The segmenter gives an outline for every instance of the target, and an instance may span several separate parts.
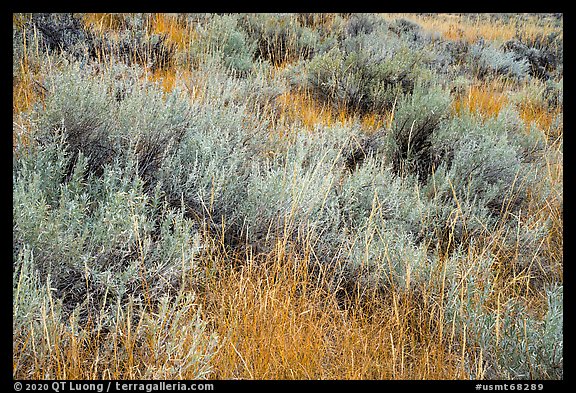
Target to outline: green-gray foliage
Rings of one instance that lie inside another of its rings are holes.
[[[362,33],[345,38],[339,45],[320,55],[315,56],[309,63],[306,70],[307,80],[307,86],[325,99],[336,104],[344,104],[349,108],[366,112],[387,110],[392,107],[396,98],[402,94],[411,93],[416,82],[429,80],[430,76],[422,62],[422,52],[414,50],[396,36],[388,31],[383,23],[368,34]]]
[[[451,100],[450,96],[438,86],[431,87],[417,86],[411,95],[402,96],[398,101],[398,108],[395,113],[392,129],[388,136],[390,140],[389,154],[392,158],[396,171],[400,173],[416,173],[420,179],[424,181],[428,178],[437,160],[432,149],[432,140],[437,129],[442,121],[447,117]]]
[[[14,233],[15,251],[29,249],[34,255],[34,269],[43,277],[50,276],[56,293],[68,311],[80,306],[84,316],[110,307],[118,299],[133,295],[144,302],[146,296],[172,291],[179,286],[181,278],[188,271],[194,275],[194,252],[199,246],[194,223],[183,217],[181,212],[166,209],[160,201],[158,192],[151,196],[144,193],[142,180],[138,176],[134,157],[125,163],[115,162],[105,167],[101,177],[87,173],[87,160],[80,154],[69,179],[63,183],[67,155],[66,146],[59,141],[39,147],[37,153],[20,160],[14,170]],[[37,176],[43,170],[48,176]],[[186,244],[186,252],[181,248]]]
[[[527,314],[525,305],[515,299],[501,300],[502,304],[489,307],[490,297],[497,297],[494,273],[489,269],[494,260],[487,255],[482,261],[476,261],[476,267],[470,269],[464,277],[454,281],[447,297],[448,301],[446,318],[457,327],[456,333],[462,343],[465,334],[468,357],[468,369],[475,376],[479,365],[483,368],[485,378],[492,379],[563,379],[563,308],[562,303],[563,293],[562,286],[549,287],[545,290],[548,309],[543,318]],[[481,351],[483,363],[479,363]]]
[[[221,59],[224,65],[230,69],[238,72],[244,74],[250,70],[253,64],[253,60],[256,49],[256,42],[252,39],[239,27],[239,15],[227,14],[229,15],[213,15],[197,25],[196,30],[198,35],[198,39],[192,42],[190,49],[192,59],[197,62],[205,61],[204,57],[210,56],[214,56]]]
[[[469,54],[470,58],[468,60],[480,78],[490,76],[499,75],[503,75],[520,80],[528,75],[529,65],[526,59],[517,59],[513,53],[503,51],[493,44],[486,44],[479,42],[470,47]]]

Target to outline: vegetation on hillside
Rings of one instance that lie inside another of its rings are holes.
[[[13,14],[13,376],[20,379],[563,379],[563,51],[562,14],[132,14]]]

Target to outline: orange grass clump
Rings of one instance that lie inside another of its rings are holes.
[[[556,108],[552,110],[540,104],[528,101],[523,101],[518,106],[520,116],[528,127],[532,123],[534,123],[547,134],[558,134],[557,130],[553,130],[554,122],[558,115],[559,115],[563,112],[563,108]]]
[[[276,249],[268,255],[248,258],[242,266],[235,269],[225,266],[217,269],[219,274],[207,283],[203,307],[206,311],[207,321],[221,339],[218,349],[211,362],[216,379],[448,379],[467,378],[459,353],[449,351],[447,341],[441,335],[439,308],[427,299],[416,298],[411,295],[394,293],[388,299],[376,294],[364,296],[362,301],[352,300],[348,308],[343,308],[335,294],[329,291],[324,274],[314,275],[309,272],[310,254],[306,252],[304,257],[291,254],[279,239]]]
[[[383,126],[387,123],[385,116],[375,113],[358,114],[348,110],[343,104],[336,108],[331,105],[318,100],[308,91],[298,90],[300,91],[289,91],[284,93],[278,97],[277,101],[280,107],[280,120],[288,123],[299,122],[306,128],[311,129],[318,125],[323,126],[330,126],[336,124],[350,124],[355,121],[359,121],[363,128],[369,131],[373,131]]]
[[[28,43],[25,35],[23,35],[23,52],[22,57],[18,59],[19,69],[19,75],[13,75],[13,114],[15,115],[27,110],[39,99],[43,99],[46,91],[44,86],[36,80],[37,68],[30,64],[28,56]]]
[[[177,79],[177,72],[172,69],[157,69],[151,74],[150,79],[155,82],[159,82],[164,92],[169,92],[173,89]]]
[[[388,118],[391,116],[384,116],[374,113],[369,113],[362,116],[361,119],[361,123],[364,129],[371,130],[376,130],[383,127],[386,124],[388,124]]]
[[[337,121],[338,115],[330,105],[317,102],[308,92],[302,91],[289,91],[278,96],[278,101],[281,107],[281,112],[280,117],[290,122],[300,120],[305,127],[313,128],[316,125],[332,125]]]
[[[453,101],[453,109],[456,114],[460,114],[464,109],[475,113],[479,113],[486,117],[493,117],[497,116],[508,100],[505,94],[496,87],[484,85],[471,85],[466,93],[458,95]]]
[[[106,32],[111,30],[115,31],[121,29],[124,25],[124,15],[120,13],[87,13],[83,15],[83,21],[86,27],[90,28],[102,34]]]
[[[189,24],[184,25],[178,22],[177,16],[173,15],[162,14],[156,13],[151,19],[151,29],[152,33],[161,34],[165,34],[169,42],[174,44],[178,50],[184,50],[188,48],[191,42],[196,36],[194,31]]]
[[[39,87],[35,84],[30,76],[26,76],[13,81],[13,114],[15,115],[30,109],[33,104],[40,98],[44,96],[39,91]]]

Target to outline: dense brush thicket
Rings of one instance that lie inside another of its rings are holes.
[[[112,33],[97,36],[76,15],[32,14],[14,36],[15,58],[31,49],[21,46],[25,36],[51,65],[42,79],[46,98],[27,113],[29,141],[15,144],[13,166],[13,254],[14,288],[19,304],[13,329],[24,329],[46,287],[61,304],[63,318],[76,312],[83,323],[106,314],[106,327],[113,325],[116,306],[144,307],[176,294],[187,284],[200,289],[204,270],[199,264],[209,236],[220,238],[229,251],[271,252],[280,238],[296,252],[313,243],[316,263],[334,268],[333,291],[343,291],[360,286],[381,291],[416,291],[430,284],[446,303],[448,324],[462,327],[455,340],[461,343],[464,334],[490,365],[489,378],[562,378],[562,287],[545,286],[549,304],[545,319],[529,318],[524,326],[519,305],[509,303],[500,337],[488,332],[499,314],[487,308],[497,274],[491,253],[495,241],[522,247],[521,255],[507,259],[513,270],[546,263],[543,255],[549,223],[526,220],[529,203],[542,203],[548,194],[535,192],[546,169],[546,135],[534,125],[527,126],[512,103],[490,119],[467,109],[456,115],[451,110],[456,76],[471,72],[479,78],[504,77],[517,84],[533,79],[562,80],[562,56],[554,37],[504,42],[447,42],[405,19],[390,22],[375,15],[305,14],[291,15],[178,15],[194,29],[197,38],[180,50],[164,34],[148,34],[144,15],[119,16]],[[368,134],[358,123],[317,127],[313,132],[297,128],[286,138],[269,131],[273,125],[258,108],[280,108],[275,96],[292,89],[305,89],[329,104],[357,113],[394,114],[389,126]],[[204,82],[203,99],[195,101],[185,80],[177,80],[171,92],[146,79],[147,73],[180,64]],[[561,83],[546,83],[554,108],[561,104]],[[469,262],[469,249],[483,250],[481,262]],[[446,263],[445,284],[433,281],[442,265]],[[271,68],[287,65],[269,81]],[[519,332],[530,334],[527,349]],[[462,275],[468,269],[478,270],[478,275]],[[479,359],[468,358],[471,371]],[[470,298],[460,296],[465,285]],[[22,293],[22,276],[29,285]],[[484,277],[480,286],[472,277]]]

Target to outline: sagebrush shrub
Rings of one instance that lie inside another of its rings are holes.
[[[189,109],[181,98],[179,90],[164,96],[160,89],[152,85],[140,84],[137,88],[133,86],[140,73],[138,68],[113,67],[97,76],[92,76],[77,64],[62,72],[58,72],[49,76],[47,83],[51,92],[45,101],[45,109],[37,115],[38,127],[47,130],[59,128],[63,130],[71,155],[66,177],[70,173],[80,151],[88,160],[88,173],[101,174],[105,165],[129,151],[136,152],[138,159],[138,173],[146,182],[147,186],[153,187],[155,182],[154,178],[162,156],[181,138],[187,125]],[[117,98],[121,92],[122,100]]]
[[[183,137],[175,153],[163,161],[159,174],[164,192],[174,206],[178,206],[183,201],[188,214],[192,216],[207,219],[211,226],[225,225],[222,219],[226,218],[226,227],[232,228],[237,224],[239,219],[235,213],[234,208],[245,194],[245,178],[247,174],[248,150],[241,147],[240,135],[234,132],[235,123],[231,113],[215,112],[206,116],[200,116],[197,123],[192,125],[188,131]],[[219,116],[223,121],[211,124],[212,119],[217,120]],[[216,134],[216,130],[221,131],[220,135]]]
[[[80,18],[72,13],[33,13],[25,26],[25,31],[27,35],[28,41],[39,40],[39,46],[41,50],[58,53],[63,52],[74,57],[75,59],[80,60],[90,55],[93,50],[93,36],[84,26]]]
[[[406,173],[415,173],[422,181],[426,181],[438,159],[432,149],[432,139],[436,130],[447,116],[451,99],[449,95],[440,88],[436,87],[426,88],[419,85],[412,95],[401,97],[398,103],[398,109],[395,113],[391,132],[389,134],[392,140],[393,149],[390,153],[396,171],[401,174]]]
[[[513,53],[504,51],[494,44],[488,44],[481,41],[472,45],[468,53],[468,61],[472,68],[480,78],[484,78],[496,75],[501,75],[510,77],[519,80],[523,79],[528,75],[529,69],[529,62],[524,58],[518,59]]]
[[[422,63],[420,55],[405,44],[397,37],[391,34],[382,25],[369,34],[360,34],[343,39],[339,46],[332,47],[329,51],[314,57],[307,66],[307,86],[317,93],[324,99],[337,105],[343,104],[349,108],[363,112],[382,111],[390,109],[398,95],[411,93],[417,80],[422,79],[426,80],[431,77],[426,74],[425,67]]]
[[[528,191],[535,185],[538,177],[538,156],[542,146],[542,133],[535,131],[527,134],[522,128],[522,123],[513,110],[504,110],[497,118],[482,120],[469,112],[443,122],[431,138],[431,148],[436,159],[436,166],[434,172],[423,189],[437,207],[438,222],[448,222],[448,218],[456,212],[454,224],[459,223],[454,237],[462,239],[467,236],[484,233],[498,223],[506,223],[508,219],[525,205]]]
[[[62,299],[64,309],[69,312],[80,306],[83,318],[111,307],[117,300],[132,296],[144,301],[164,292],[168,293],[178,287],[182,276],[187,274],[183,269],[194,272],[193,256],[199,246],[194,223],[182,216],[182,212],[170,211],[160,201],[158,192],[150,196],[144,193],[142,181],[137,173],[135,157],[128,158],[126,163],[115,162],[105,166],[102,176],[89,174],[87,160],[80,152],[69,178],[64,184],[61,176],[66,169],[67,147],[61,141],[38,147],[38,151],[20,162],[14,170],[14,242],[21,245],[14,250],[27,247],[34,253],[35,269],[42,277],[50,276],[58,298]],[[43,163],[52,175],[39,179],[36,174]],[[54,149],[64,154],[54,154]],[[184,259],[189,261],[182,266]]]
[[[543,318],[526,314],[526,307],[520,299],[510,299],[498,307],[494,305],[495,297],[498,297],[494,273],[490,268],[494,261],[487,253],[483,259],[475,261],[476,266],[470,268],[468,272],[463,272],[461,277],[453,282],[449,291],[446,320],[457,327],[456,332],[460,341],[466,335],[466,345],[467,367],[471,375],[478,375],[478,371],[483,371],[485,379],[563,379],[563,331],[562,286],[548,287],[546,291],[548,309]],[[483,363],[478,362],[482,351]],[[479,365],[483,370],[478,370]]]
[[[171,200],[163,196],[160,169],[164,160],[178,145],[191,120],[191,109],[178,92],[166,95],[155,85],[140,85],[130,90],[120,103],[114,98],[114,71],[95,77],[86,74],[76,65],[65,71],[53,74],[49,80],[50,92],[43,109],[32,116],[36,127],[35,142],[21,156],[14,168],[15,250],[27,244],[35,253],[38,271],[50,275],[67,312],[82,304],[84,315],[106,306],[100,302],[129,296],[143,297],[145,293],[163,292],[177,286],[183,271],[173,265],[183,246],[188,250],[187,255],[194,256],[196,230],[199,226],[183,216],[184,210],[168,210],[164,204]],[[41,179],[36,175],[43,172]]]
[[[13,278],[13,331],[17,332],[22,331],[36,321],[36,316],[44,301],[43,285],[35,268],[34,256],[34,252],[26,246],[20,246],[22,247],[14,251]]]
[[[368,176],[370,167],[375,170],[374,163],[369,162],[344,184],[341,200],[345,224],[340,247],[347,251],[342,256],[346,262],[345,269],[348,287],[357,285],[362,290],[377,290],[382,291],[398,289],[409,290],[415,285],[425,282],[431,266],[428,257],[428,244],[422,241],[420,227],[424,224],[420,215],[425,207],[406,182],[394,177],[391,167],[377,172],[372,180]]]
[[[256,51],[256,43],[240,26],[240,19],[239,15],[233,14],[225,15],[213,15],[209,18],[205,18],[194,26],[200,39],[192,41],[189,49],[191,58],[195,64],[201,63],[205,61],[207,57],[215,57],[221,60],[226,67],[239,73],[244,75],[251,69]]]
[[[547,35],[542,33],[538,33],[531,37],[526,37],[521,34],[517,35],[516,39],[510,40],[503,44],[503,49],[514,54],[517,60],[522,60],[527,61],[530,67],[529,71],[531,76],[544,79],[550,79],[557,69],[562,67],[563,61],[563,41],[558,39],[558,33],[551,33]]]
[[[358,288],[362,291],[378,291],[385,293],[392,291],[405,292],[412,291],[416,287],[429,281],[433,265],[428,256],[426,246],[415,244],[413,238],[409,235],[396,229],[380,228],[369,225],[360,231],[348,244],[349,250],[345,272],[348,281],[343,284],[350,288]],[[348,295],[354,295],[351,291]]]
[[[382,23],[382,20],[373,14],[368,14],[363,13],[359,14],[352,14],[348,19],[345,26],[345,30],[346,36],[350,37],[354,37],[363,34],[368,34],[372,33],[377,26]]]
[[[334,220],[338,219],[334,204],[334,185],[338,173],[330,170],[334,165],[323,151],[310,157],[306,150],[302,149],[302,139],[294,147],[288,148],[286,163],[282,166],[271,163],[253,167],[248,181],[246,198],[241,202],[240,207],[244,220],[249,241],[262,244],[265,238],[283,238],[294,241],[305,240],[309,231],[325,231],[324,236],[329,237],[337,224]]]
[[[378,212],[380,218],[385,221],[387,225],[400,228],[404,231],[417,237],[419,230],[419,222],[420,214],[425,208],[415,192],[417,185],[412,177],[398,177],[390,164],[379,160],[376,156],[370,155],[362,166],[344,179],[339,196],[341,200],[341,213],[349,229],[353,230],[363,227],[375,212]]]

